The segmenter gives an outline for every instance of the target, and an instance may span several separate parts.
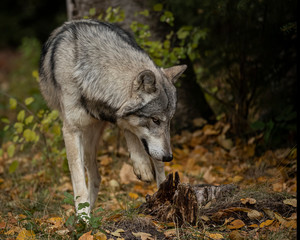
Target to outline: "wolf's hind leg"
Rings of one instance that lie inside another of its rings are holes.
[[[68,125],[68,124],[64,123],[63,129],[63,133],[69,166],[72,182],[74,194],[75,205],[77,214],[84,213],[89,215],[90,211],[90,207],[85,208],[78,210],[79,203],[83,203],[87,202],[90,203],[88,191],[85,180],[84,160],[83,151],[83,147],[81,135],[83,133],[79,129]]]
[[[98,121],[90,125],[85,129],[82,137],[83,139],[84,153],[85,163],[85,167],[87,171],[88,181],[88,189],[90,200],[90,208],[92,209],[93,206],[97,198],[99,190],[101,178],[98,170],[97,159],[97,153],[99,142],[100,136],[101,136],[106,125],[106,123],[101,121]]]

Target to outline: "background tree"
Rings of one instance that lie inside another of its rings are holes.
[[[104,14],[109,7],[113,7],[115,8],[120,7],[125,13],[125,19],[118,24],[128,31],[132,33],[130,26],[132,22],[136,21],[150,27],[151,35],[151,39],[154,40],[163,42],[165,40],[165,36],[172,30],[177,31],[169,25],[160,21],[161,13],[162,12],[153,10],[154,2],[150,1],[145,1],[115,0],[111,1],[93,0],[67,0],[68,20],[82,18],[90,15],[90,9],[95,9],[95,17],[99,16],[99,14]],[[201,117],[208,119],[212,119],[213,115],[213,112],[208,104],[200,87],[196,81],[196,76],[191,61],[187,58],[180,61],[180,64],[186,64],[189,66],[183,77],[180,80],[178,90],[178,103],[176,113],[172,121],[173,129],[180,130],[188,128],[193,128],[193,119]],[[150,11],[150,16],[141,15],[137,14],[147,9]]]
[[[250,124],[253,130],[260,129],[266,132],[265,137],[267,141],[272,140],[273,144],[278,144],[283,136],[291,136],[290,132],[295,132],[296,116],[296,95],[297,88],[296,83],[297,75],[296,66],[297,14],[296,1],[271,1],[267,0],[253,1],[243,0],[237,1],[227,0],[197,1],[191,0],[183,1],[167,1],[167,5],[175,15],[179,26],[186,25],[192,25],[207,30],[206,38],[198,45],[197,50],[200,54],[194,62],[198,67],[200,84],[216,103],[214,108],[218,114],[225,112],[232,125],[235,134],[241,136],[251,130]]]

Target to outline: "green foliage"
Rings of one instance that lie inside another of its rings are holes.
[[[59,119],[59,113],[55,110],[52,111],[41,109],[36,113],[33,112],[31,108],[35,101],[34,97],[28,97],[22,102],[20,102],[15,98],[9,97],[9,109],[15,112],[16,117],[12,120],[10,120],[6,117],[2,118],[1,120],[4,125],[3,129],[5,141],[1,149],[2,155],[7,152],[7,156],[11,158],[15,156],[19,152],[27,149],[34,150],[38,145],[42,145],[41,149],[47,159],[52,154],[56,154],[56,158],[60,157],[65,159],[65,149],[59,145],[62,141],[61,126]],[[18,168],[19,164],[17,161],[13,161],[9,168],[9,173],[15,172]]]
[[[75,229],[74,233],[77,237],[90,230],[101,230],[102,223],[103,217],[104,209],[100,207],[88,216],[85,212],[76,214],[78,215],[73,215],[69,216],[65,223],[68,228],[71,229]],[[75,205],[74,204],[74,197],[71,193],[64,192],[65,199],[64,197],[63,202],[65,204]],[[89,202],[84,202],[86,203],[80,203],[78,206],[78,210],[81,210],[87,207],[89,207]]]

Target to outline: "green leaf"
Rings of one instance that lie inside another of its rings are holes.
[[[75,222],[75,216],[70,216],[65,223],[67,227],[68,226],[73,226],[73,225]]]
[[[17,120],[20,122],[23,122],[25,117],[25,110],[21,110],[18,114],[17,116]]]
[[[156,11],[160,12],[158,11],[162,11],[163,7],[163,4],[159,3],[157,5],[156,3],[153,7],[153,10]]]
[[[30,105],[34,100],[34,98],[33,97],[29,97],[27,98],[26,98],[24,102],[25,104],[26,105]]]
[[[22,133],[23,132],[23,128],[24,124],[20,122],[16,122],[14,125],[14,129],[15,128],[17,133]]]
[[[9,146],[7,150],[7,153],[9,157],[13,157],[15,152],[15,146],[16,145],[13,144],[9,145]]]
[[[65,198],[63,201],[65,203],[72,205],[74,205],[74,196],[71,194],[67,192],[62,193],[64,194]]]
[[[10,122],[8,118],[3,118],[0,120],[4,123],[9,124]]]
[[[17,105],[17,100],[14,98],[10,98],[9,101],[9,108],[11,109],[15,109]]]
[[[19,136],[17,135],[13,137],[13,142],[15,143],[19,140]]]
[[[33,115],[29,116],[25,119],[25,124],[27,125],[31,123],[33,121],[34,117]]]
[[[9,172],[10,174],[14,173],[17,169],[19,165],[19,162],[16,160],[15,160],[10,164],[9,168]]]
[[[29,129],[25,129],[23,133],[23,137],[24,137],[26,142],[32,142],[36,140],[36,136],[37,136],[35,132]]]
[[[4,149],[0,148],[0,157],[4,156],[3,155],[3,150]]]
[[[89,15],[92,16],[94,16],[96,13],[96,8],[91,8],[89,11]]]
[[[87,202],[83,203],[79,203],[78,206],[78,210],[82,210],[82,209],[90,206],[91,205]]]
[[[149,16],[149,12],[146,8],[146,10],[139,12],[139,14],[144,16],[147,17]]]

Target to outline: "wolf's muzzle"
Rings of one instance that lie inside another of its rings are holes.
[[[164,156],[162,161],[164,162],[168,162],[172,161],[173,157],[173,155],[169,155],[171,156]]]

